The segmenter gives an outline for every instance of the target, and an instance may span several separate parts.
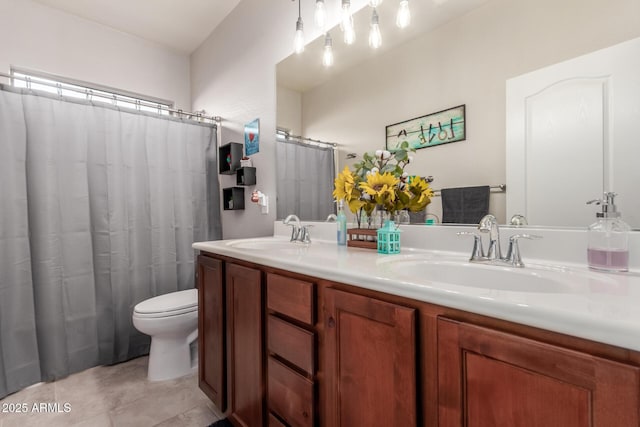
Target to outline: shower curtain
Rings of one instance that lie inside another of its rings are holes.
[[[323,221],[332,213],[336,213],[332,202],[333,182],[335,177],[334,154],[333,148],[316,146],[295,141],[276,141],[277,169],[277,218],[282,219],[289,214],[295,214],[301,219],[311,221]]]
[[[53,380],[93,366],[123,361],[148,352],[150,339],[133,328],[131,317],[134,305],[148,297],[194,287],[194,241],[220,239],[221,231],[216,170],[217,145],[215,127],[145,114],[88,102],[64,100],[57,97],[4,87],[0,92],[0,398],[37,382]]]

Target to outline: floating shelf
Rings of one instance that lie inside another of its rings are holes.
[[[228,175],[236,173],[236,170],[240,168],[240,161],[243,156],[243,145],[239,143],[231,142],[219,147],[219,155],[218,159],[219,167],[219,173]]]
[[[256,185],[256,167],[242,167],[237,169],[236,182],[237,185],[241,185],[246,186]]]
[[[223,188],[223,210],[244,210],[245,206],[244,199],[244,187],[229,187],[227,188]]]

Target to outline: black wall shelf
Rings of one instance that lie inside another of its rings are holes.
[[[242,167],[237,170],[236,181],[236,185],[251,186],[256,184],[256,167]]]
[[[239,143],[229,142],[229,143],[219,147],[219,155],[218,159],[219,167],[219,173],[228,175],[236,173],[236,170],[240,168],[240,161],[243,156],[243,145]]]
[[[223,188],[223,210],[244,210],[245,206],[244,199],[244,187],[229,187],[227,188]]]

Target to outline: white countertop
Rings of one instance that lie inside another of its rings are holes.
[[[287,237],[275,236],[255,239],[227,240],[194,243],[193,247],[201,251],[227,256],[263,265],[458,309],[640,351],[640,275],[637,271],[615,274],[592,272],[584,265],[563,262],[562,266],[543,260],[525,259],[527,267],[516,272],[536,275],[536,271],[549,271],[560,274],[571,282],[570,289],[518,292],[501,286],[496,290],[489,285],[479,286],[463,286],[430,279],[427,275],[405,274],[393,262],[425,259],[444,260],[464,265],[468,258],[468,253],[403,247],[399,255],[382,255],[373,250],[339,246],[330,241],[315,240],[309,245],[289,243]],[[257,242],[257,248],[235,247],[238,241]],[[260,242],[277,241],[275,247],[264,250],[259,250]],[[486,268],[511,269],[510,267],[485,266]]]

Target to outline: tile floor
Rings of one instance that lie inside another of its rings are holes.
[[[39,384],[8,396],[0,401],[0,427],[62,426],[93,427],[153,427],[205,427],[221,417],[213,405],[198,387],[196,374],[174,380],[161,382],[149,382],[146,377],[148,357],[142,357],[117,365],[96,367],[70,376],[55,382]],[[50,409],[59,412],[33,412],[33,403],[54,403]],[[16,408],[14,404],[28,407],[27,413],[3,413],[2,409]]]

